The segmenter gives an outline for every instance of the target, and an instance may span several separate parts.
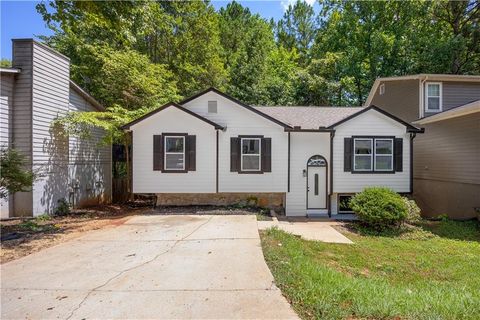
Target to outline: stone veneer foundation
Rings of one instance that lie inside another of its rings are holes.
[[[241,202],[250,202],[259,206],[273,208],[284,207],[285,199],[285,193],[157,193],[157,205],[162,206],[207,205],[218,205],[218,206],[235,204]]]

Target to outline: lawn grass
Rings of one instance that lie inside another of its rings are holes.
[[[480,234],[477,222],[429,222],[422,225],[429,237],[422,236],[422,240],[407,240],[392,236],[382,236],[362,235],[341,231],[355,243],[353,245],[331,244],[304,240],[276,229],[267,230],[261,234],[264,255],[279,287],[301,317],[305,319],[365,319],[480,319]]]

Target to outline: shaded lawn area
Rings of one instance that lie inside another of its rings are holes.
[[[401,239],[396,236],[367,236],[341,229],[340,231],[356,243],[351,245],[324,243],[304,240],[276,229],[271,229],[261,233],[263,252],[277,284],[300,316],[305,319],[365,319],[478,319],[480,314],[480,238],[479,223],[474,221],[466,222],[424,222],[420,231],[420,240],[411,240]]]

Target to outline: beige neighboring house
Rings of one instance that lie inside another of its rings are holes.
[[[414,143],[413,170],[414,196],[425,216],[432,217],[445,214],[457,219],[467,219],[476,217],[480,209],[480,76],[460,75],[420,74],[418,75],[380,78],[375,81],[365,105],[374,105],[405,120],[418,127],[425,128],[425,134],[417,136]]]

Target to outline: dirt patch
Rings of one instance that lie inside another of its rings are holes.
[[[5,263],[72,239],[81,236],[84,232],[98,229],[118,226],[124,223],[133,215],[151,213],[152,209],[148,207],[135,207],[116,205],[108,205],[73,211],[72,213],[66,216],[56,217],[43,216],[33,219],[22,219],[2,221],[0,225],[1,229],[1,242],[0,263]]]

